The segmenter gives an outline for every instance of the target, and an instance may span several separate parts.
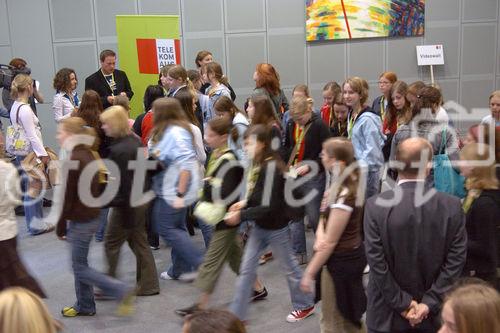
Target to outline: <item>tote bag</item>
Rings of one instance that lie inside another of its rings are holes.
[[[453,167],[446,151],[446,128],[442,132],[441,142],[438,154],[433,156],[434,180],[434,186],[437,191],[447,193],[461,198],[465,197],[466,193],[464,185],[466,179],[456,171]]]
[[[12,155],[21,156],[25,156],[29,154],[32,150],[31,142],[27,139],[25,130],[23,126],[19,122],[19,112],[21,107],[28,104],[22,104],[17,108],[16,115],[16,122],[8,127],[6,131],[6,151]]]

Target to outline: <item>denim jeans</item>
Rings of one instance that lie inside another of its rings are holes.
[[[67,238],[71,246],[72,265],[74,274],[75,291],[77,300],[73,307],[79,312],[88,313],[95,313],[95,306],[93,290],[93,286],[100,288],[105,294],[117,299],[123,299],[129,290],[129,287],[124,283],[100,272],[88,266],[88,256],[90,243],[99,225],[99,218],[93,220],[80,222],[76,221],[71,221],[67,236]]]
[[[104,240],[105,233],[107,224],[108,222],[108,218],[109,208],[102,208],[100,212],[100,214],[98,218],[99,220],[99,224],[98,229],[95,235],[95,239],[100,242]]]
[[[197,220],[198,228],[200,229],[204,240],[206,250],[207,249],[208,249],[212,236],[214,229],[215,228],[211,225],[204,223],[202,220],[198,219]]]
[[[368,170],[367,179],[367,185],[365,194],[365,198],[367,199],[379,193],[380,189],[380,168],[377,166],[370,166]]]
[[[162,198],[156,198],[154,204],[152,217],[155,230],[171,248],[171,256],[172,264],[167,273],[173,278],[177,278],[184,273],[195,271],[203,261],[203,253],[193,242],[190,237],[186,227],[186,218],[187,208],[177,209],[172,207]]]
[[[295,310],[302,310],[310,307],[314,305],[314,293],[305,293],[300,290],[300,283],[303,273],[299,266],[298,262],[293,253],[290,243],[289,226],[276,230],[268,230],[255,225],[247,242],[240,268],[240,274],[237,279],[235,295],[229,310],[237,315],[241,320],[245,319],[254,283],[256,279],[258,263],[259,258],[268,245],[270,246],[274,256],[279,261],[283,271],[286,275],[293,308]]]
[[[323,172],[301,186],[300,191],[301,196],[306,196],[311,191],[316,190],[317,194],[313,198],[305,204],[305,215],[308,219],[308,222],[315,231],[317,227],[319,220],[321,202],[325,188],[325,174]],[[295,254],[299,255],[307,253],[305,230],[305,221],[304,217],[296,220],[292,220],[289,225],[290,229],[293,250]]]
[[[43,202],[42,198],[33,198],[27,194],[28,188],[28,175],[24,171],[21,166],[21,162],[26,156],[16,156],[14,163],[18,170],[21,178],[21,188],[23,195],[23,203],[25,214],[26,223],[28,232],[32,235],[37,235],[45,232],[49,225],[43,221]]]

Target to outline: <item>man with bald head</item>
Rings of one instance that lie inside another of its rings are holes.
[[[466,242],[465,219],[459,198],[425,187],[425,178],[429,174],[433,152],[431,144],[423,138],[410,138],[398,144],[396,158],[399,163],[399,181],[395,188],[368,199],[365,207],[364,224],[366,256],[370,267],[369,281],[367,289],[367,311],[366,322],[369,333],[396,332],[436,332],[439,328],[439,317],[443,296],[460,276],[466,257]]]

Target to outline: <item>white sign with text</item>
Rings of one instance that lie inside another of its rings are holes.
[[[439,65],[444,65],[444,53],[442,45],[419,45],[421,46],[416,46],[418,66]]]

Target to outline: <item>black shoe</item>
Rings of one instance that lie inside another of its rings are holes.
[[[191,306],[183,309],[179,309],[175,310],[175,313],[180,316],[184,317],[185,316],[190,315],[194,313],[202,310],[199,306],[198,304],[195,304]]]
[[[22,206],[17,206],[15,209],[15,215],[18,216],[25,216],[25,214],[24,207]]]
[[[252,302],[261,300],[265,299],[268,295],[268,292],[266,288],[265,287],[260,291],[258,291],[254,290],[253,295],[251,298],[251,300]]]

